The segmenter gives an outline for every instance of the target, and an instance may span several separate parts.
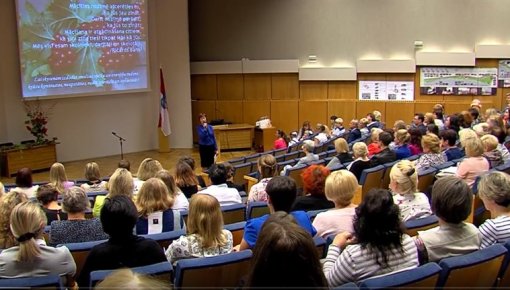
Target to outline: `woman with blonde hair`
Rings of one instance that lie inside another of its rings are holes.
[[[135,179],[134,177],[134,187],[135,185],[134,194],[136,195],[145,181],[156,176],[157,172],[164,169],[163,168],[161,164],[158,160],[157,160],[150,158],[146,158],[140,163],[136,177]]]
[[[499,143],[497,137],[493,135],[489,134],[481,137],[480,139],[482,142],[484,149],[484,151],[483,155],[489,162],[490,168],[494,168],[504,163],[503,157],[501,151],[497,150]]]
[[[327,211],[319,213],[313,221],[313,225],[317,231],[317,236],[325,237],[334,234],[338,234],[345,231],[353,233],[353,228],[352,224],[355,214],[355,209],[357,205],[352,203],[353,198],[359,186],[356,178],[354,174],[347,170],[339,170],[331,173],[327,178],[325,184],[325,194],[327,199],[334,203],[335,207]]]
[[[416,162],[415,166],[418,171],[422,170],[445,163],[446,161],[444,157],[441,153],[440,144],[440,140],[438,136],[434,134],[427,134],[422,136],[421,144],[423,149],[423,153],[420,157]]]
[[[173,204],[172,209],[179,210],[188,210],[189,206],[189,202],[184,194],[177,186],[174,178],[168,170],[161,170],[156,174],[156,178],[161,179],[165,184],[170,194],[174,200]]]
[[[90,162],[86,164],[85,169],[85,177],[87,180],[87,182],[80,185],[80,187],[84,189],[86,192],[90,192],[105,191],[107,182],[102,180],[101,181],[101,177],[98,164],[95,162]]]
[[[465,129],[462,129],[458,132],[459,140],[461,147],[465,147],[465,142],[467,139],[474,138],[479,138],[475,131],[469,128]]]
[[[70,181],[68,181],[64,165],[61,163],[56,162],[52,165],[50,169],[49,184],[55,187],[59,192],[60,193],[62,193],[67,189],[74,185],[74,182]]]
[[[118,195],[125,195],[132,199],[133,199],[134,186],[134,182],[131,173],[127,169],[123,168],[117,168],[110,178],[108,184],[108,193],[106,196],[100,195],[96,196],[93,209],[93,217],[100,217],[101,208],[103,207],[106,197],[112,197]]]
[[[361,174],[363,170],[371,167],[371,163],[369,158],[368,160],[368,150],[367,145],[363,142],[356,142],[353,146],[353,154],[355,159],[352,163],[347,166],[347,169],[355,175],[358,180],[360,179]]]
[[[371,141],[369,145],[368,146],[368,156],[370,157],[374,155],[379,153],[381,151],[381,147],[379,145],[379,134],[384,131],[383,130],[379,128],[372,128],[371,131],[371,136],[370,134]]]
[[[265,189],[267,184],[271,179],[271,178],[275,176],[277,169],[277,163],[275,158],[273,155],[265,154],[260,157],[257,162],[257,166],[260,178],[260,181],[252,186],[248,195],[248,202],[256,202],[258,201],[267,202],[268,197]]]
[[[122,289],[127,290],[150,290],[154,289],[165,290],[171,290],[172,288],[170,283],[162,279],[148,275],[134,272],[129,268],[123,268],[114,271],[110,274],[102,281],[97,284],[93,289],[100,290]]]
[[[136,233],[140,235],[148,234],[152,234],[182,229],[184,226],[184,222],[178,210],[172,210],[174,200],[163,181],[157,178],[150,178],[144,182],[136,198],[136,204],[139,215],[136,225]]]
[[[28,200],[27,196],[23,193],[16,191],[11,190],[11,191],[4,195],[0,202],[0,249],[6,249],[14,246],[18,244],[11,231],[10,224],[10,216],[12,211],[15,206],[19,204]]]
[[[429,201],[427,197],[424,193],[418,192],[418,173],[413,163],[408,160],[401,160],[392,167],[390,173],[390,182],[389,187],[393,194],[393,199],[400,209],[400,216],[403,222],[410,220],[425,217],[432,214]]]
[[[349,153],[349,147],[346,140],[343,138],[337,138],[334,142],[335,150],[337,154],[327,165],[326,167],[330,169],[334,167],[335,166],[354,161],[353,160],[353,156]]]
[[[46,217],[40,206],[36,203],[30,202],[23,202],[15,207],[10,216],[11,226],[12,232],[19,245],[3,250],[0,254],[0,277],[5,278],[43,276],[54,274],[72,277],[76,271],[76,265],[68,247],[60,247],[56,248],[47,246],[42,237],[43,232],[46,225]],[[74,286],[73,280],[68,280],[68,286]]]
[[[395,146],[394,150],[398,160],[410,157],[412,155],[408,143],[410,139],[410,135],[408,131],[405,129],[398,129],[394,134],[394,142]]]
[[[489,170],[490,165],[486,158],[483,157],[484,150],[482,141],[478,137],[474,138],[469,138],[465,140],[463,144],[465,148],[466,156],[460,163],[457,168],[456,176],[462,179],[471,187],[474,183],[477,177],[483,173]]]
[[[218,200],[213,196],[206,194],[199,194],[193,196],[190,201],[189,214],[187,221],[187,227],[186,231],[187,235],[181,237],[177,240],[173,241],[165,252],[168,260],[173,263],[180,259],[202,257],[207,257],[230,253],[233,247],[233,240],[231,231],[223,229],[223,217]]]

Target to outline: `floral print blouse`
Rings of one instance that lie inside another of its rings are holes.
[[[172,242],[172,243],[165,252],[167,258],[169,262],[174,263],[178,260],[188,258],[208,257],[220,255],[230,253],[233,247],[233,237],[231,232],[227,230],[222,231],[226,239],[226,244],[222,246],[207,248],[202,248],[202,239],[199,235],[195,234],[188,235],[182,236],[178,239]]]

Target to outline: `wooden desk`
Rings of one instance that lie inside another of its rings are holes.
[[[255,128],[255,136],[254,147],[256,151],[264,152],[273,149],[274,145],[276,131],[276,127],[269,127],[263,129],[259,128]]]
[[[26,167],[34,170],[49,169],[56,160],[56,148],[55,144],[46,144],[48,145],[33,146],[35,147],[20,149],[15,149],[4,151],[0,153],[1,159],[1,165],[2,176],[10,177],[16,174],[19,169]]]
[[[227,125],[223,125],[213,126],[215,136],[218,148],[219,154],[222,150],[237,149],[250,149],[252,148],[254,133],[254,126],[246,124],[229,124]]]

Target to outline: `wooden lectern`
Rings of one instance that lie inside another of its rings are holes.
[[[269,127],[267,128],[255,128],[255,148],[254,148],[256,151],[261,152],[267,151],[273,149],[275,139],[276,139],[275,135],[277,130],[276,127]]]

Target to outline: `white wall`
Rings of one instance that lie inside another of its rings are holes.
[[[144,93],[139,93],[85,97],[66,98],[44,101],[46,105],[56,103],[49,121],[48,130],[49,137],[57,136],[61,143],[57,148],[58,161],[67,161],[119,154],[119,144],[111,134],[113,130],[128,140],[124,145],[124,153],[156,149],[158,144],[159,80],[159,65],[164,68],[167,96],[169,103],[169,111],[173,132],[170,138],[170,148],[192,148],[191,104],[190,92],[187,0],[150,0],[149,9],[151,81],[152,91]],[[26,118],[21,99],[15,11],[14,1],[0,1],[0,34],[4,38],[0,48],[0,142],[19,141],[33,138],[23,125]]]
[[[395,58],[414,58],[414,40],[423,40],[425,50],[464,50],[473,51],[475,44],[510,44],[510,35],[508,31],[508,15],[510,15],[510,2],[506,0],[323,0],[316,1],[312,0],[190,0],[190,52],[192,61],[214,61],[239,60],[244,57],[256,60],[263,59],[299,59],[302,66],[307,63],[307,56],[311,54],[318,56],[319,65],[328,66],[355,65],[357,59],[374,56],[386,59]]]

